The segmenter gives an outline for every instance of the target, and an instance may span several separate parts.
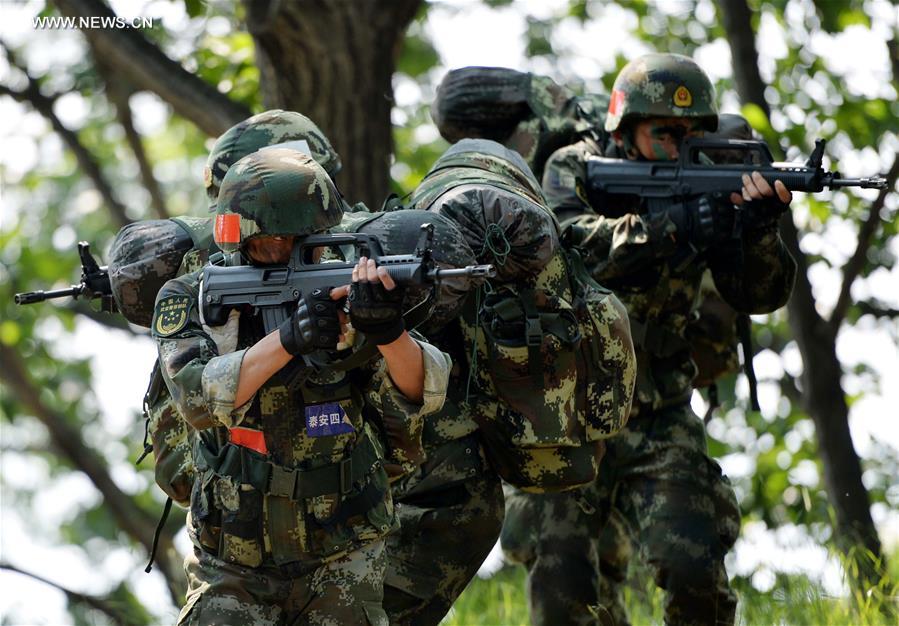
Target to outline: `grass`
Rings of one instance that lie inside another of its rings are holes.
[[[739,578],[732,581],[739,598],[737,624],[741,626],[771,625],[822,626],[893,626],[898,622],[896,616],[899,611],[899,584],[883,582],[880,590],[856,602],[849,599],[828,597],[819,585],[802,576],[778,575],[771,591],[761,592],[753,588],[747,579]],[[529,618],[525,592],[525,570],[521,567],[508,566],[498,571],[491,579],[475,578],[453,607],[452,611],[442,622],[442,626],[528,626]],[[662,594],[651,582],[638,574],[633,575],[624,595],[632,626],[662,624]],[[890,563],[896,563],[899,554],[895,554]]]

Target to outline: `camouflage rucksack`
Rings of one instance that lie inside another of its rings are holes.
[[[479,426],[490,462],[507,482],[526,491],[557,491],[581,486],[595,479],[605,447],[603,440],[621,429],[628,415],[636,370],[626,311],[614,295],[588,277],[577,255],[560,249],[557,221],[545,206],[535,179],[519,155],[489,140],[465,140],[455,145],[439,160],[412,195],[411,204],[454,219],[481,263],[494,263],[498,278],[468,300],[460,321],[467,346],[471,389],[467,402]]]
[[[166,220],[146,220],[127,225],[119,231],[110,250],[109,274],[112,292],[120,311],[132,324],[150,327],[157,291],[171,278],[199,269],[217,249],[213,241],[213,218],[178,217]],[[189,427],[179,414],[164,384],[157,361],[153,367],[148,388],[144,398],[145,431],[144,450],[138,463],[152,450],[155,458],[155,481],[169,498],[183,507],[188,506],[193,478],[193,466],[190,454]]]
[[[609,101],[607,96],[596,94],[578,95],[547,77],[499,67],[466,67],[450,71],[439,84],[431,115],[441,134],[447,141],[456,142],[465,138],[481,138],[495,140],[523,155],[537,179],[541,179],[545,162],[556,149],[574,143],[587,134],[602,143],[605,136],[603,125]]]

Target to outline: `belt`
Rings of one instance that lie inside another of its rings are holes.
[[[225,444],[217,454],[209,450],[198,437],[195,442],[194,455],[199,470],[210,468],[218,475],[231,478],[252,486],[263,494],[297,500],[335,493],[343,495],[353,490],[354,484],[361,481],[381,461],[371,437],[366,435],[347,457],[337,462],[313,469],[288,468],[270,461],[264,456],[248,448],[231,443]]]

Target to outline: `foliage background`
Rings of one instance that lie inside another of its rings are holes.
[[[78,279],[75,242],[87,239],[101,256],[124,220],[204,212],[201,173],[210,138],[159,98],[97,64],[79,31],[31,29],[33,15],[57,15],[51,4],[2,3],[4,56],[0,62],[0,180],[0,352],[3,388],[0,396],[2,523],[0,614],[4,623],[152,623],[172,621],[179,592],[175,551],[149,577],[140,570],[163,498],[153,483],[150,459],[135,469],[143,435],[138,403],[154,355],[142,331],[76,303],[14,307],[11,294],[44,286],[64,286]],[[608,90],[617,70],[633,55],[657,49],[693,54],[716,80],[723,111],[741,111],[719,4],[709,0],[629,1],[612,4],[582,0],[531,2],[458,0],[424,3],[406,31],[393,80],[395,157],[389,172],[394,190],[409,192],[445,147],[426,111],[439,81],[449,68],[466,64],[507,65],[550,75],[581,90]],[[771,124],[757,108],[742,109],[771,143],[784,147],[790,159],[809,154],[814,137],[827,137],[831,166],[850,176],[893,171],[899,140],[899,9],[888,0],[752,0],[753,22]],[[802,359],[784,311],[755,318],[756,365],[761,377],[761,414],[746,411],[746,383],[739,377],[722,385],[725,408],[708,425],[710,450],[735,482],[744,515],[743,535],[728,565],[739,587],[777,595],[789,574],[805,576],[831,594],[846,593],[844,572],[830,551],[834,538],[832,504],[826,491],[814,423],[803,403]],[[872,220],[867,219],[877,193],[854,191],[801,196],[793,205],[817,312],[825,319],[837,308],[842,289],[850,298],[835,337],[854,448],[862,460],[862,478],[885,550],[895,551],[899,534],[899,429],[895,421],[899,395],[899,295],[897,194],[886,195]],[[262,109],[253,38],[245,29],[243,5],[195,0],[148,0],[111,3],[119,14],[159,18],[145,35],[185,68],[254,112]],[[875,224],[854,280],[844,280],[866,222]],[[167,533],[183,551],[187,546],[181,514],[172,516]],[[41,577],[67,592],[56,591],[18,570]],[[85,469],[88,458],[110,484]]]

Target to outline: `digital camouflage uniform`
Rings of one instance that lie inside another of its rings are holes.
[[[596,280],[613,289],[627,307],[637,350],[638,376],[632,415],[626,427],[609,442],[599,479],[582,493],[553,496],[518,495],[507,500],[508,511],[502,546],[528,566],[532,622],[536,624],[596,623],[596,540],[613,507],[619,511],[633,534],[636,546],[666,595],[666,622],[672,624],[730,624],[734,618],[736,599],[729,587],[723,559],[739,533],[739,510],[731,487],[717,464],[707,456],[703,424],[688,406],[695,369],[684,333],[697,304],[703,272],[708,268],[723,299],[738,310],[753,313],[770,312],[783,305],[789,297],[796,269],[775,228],[743,234],[742,241],[723,242],[674,267],[672,261],[678,251],[674,224],[664,213],[649,219],[637,200],[607,198],[604,205],[591,204],[587,191],[585,158],[601,152],[595,142],[584,141],[556,152],[547,163],[543,183],[548,202],[572,234]],[[642,103],[647,115],[708,117],[714,111],[713,92],[708,79],[697,79],[698,66],[677,55],[648,55],[623,69],[612,95],[606,130],[615,130],[629,106]],[[658,56],[674,62],[663,67],[664,78],[655,83]],[[623,74],[633,82],[619,83]]]
[[[211,253],[218,251],[213,239],[213,217],[182,217],[163,220],[145,220],[130,224],[120,230],[111,248],[109,268],[111,288],[119,311],[133,324],[150,327],[157,292],[170,278],[194,272],[206,265]],[[307,116],[294,112],[275,109],[255,115],[235,125],[217,139],[209,155],[204,179],[210,210],[214,212],[221,182],[231,165],[243,157],[262,148],[285,142],[288,147],[309,154],[333,177],[341,169],[340,159],[321,130]],[[153,451],[155,476],[158,486],[175,502],[183,507],[188,507],[193,479],[193,463],[191,458],[192,432],[179,414],[168,392],[158,367],[154,367],[144,404],[147,421],[145,452]]]
[[[165,382],[182,417],[199,432],[192,447],[196,472],[187,527],[195,549],[186,561],[190,591],[178,622],[185,624],[307,623],[318,624],[387,624],[381,605],[385,536],[398,525],[382,460],[383,448],[362,416],[363,394],[373,388],[386,409],[406,414],[411,432],[422,417],[442,406],[449,365],[445,355],[421,341],[425,372],[423,404],[411,404],[393,385],[383,363],[342,373],[311,370],[296,358],[274,375],[243,406],[233,406],[245,350],[265,335],[256,316],[233,310],[224,326],[210,327],[201,323],[198,298],[200,271],[169,281],[159,293],[151,331],[156,338]],[[256,152],[235,164],[223,180],[218,217],[239,215],[241,242],[257,234],[300,235],[323,230],[340,222],[343,206],[331,179],[311,158],[288,149]],[[230,442],[251,436],[258,444],[250,447]]]
[[[426,420],[423,440],[427,460],[419,470],[393,484],[401,530],[388,538],[388,565],[384,596],[384,607],[392,624],[437,625],[475,574],[498,539],[504,514],[503,494],[499,476],[487,461],[477,424],[465,399],[469,379],[465,342],[459,321],[454,319],[443,327],[428,329],[428,340],[451,355],[453,364],[444,408]],[[511,181],[521,177],[521,173],[502,159],[494,159],[486,169],[459,171],[444,170],[443,182],[433,185],[433,175],[450,157],[443,157],[432,167],[430,183],[414,191],[409,206],[425,210],[446,190],[458,184],[461,176],[468,173],[472,183],[491,176],[500,184],[511,186]]]

